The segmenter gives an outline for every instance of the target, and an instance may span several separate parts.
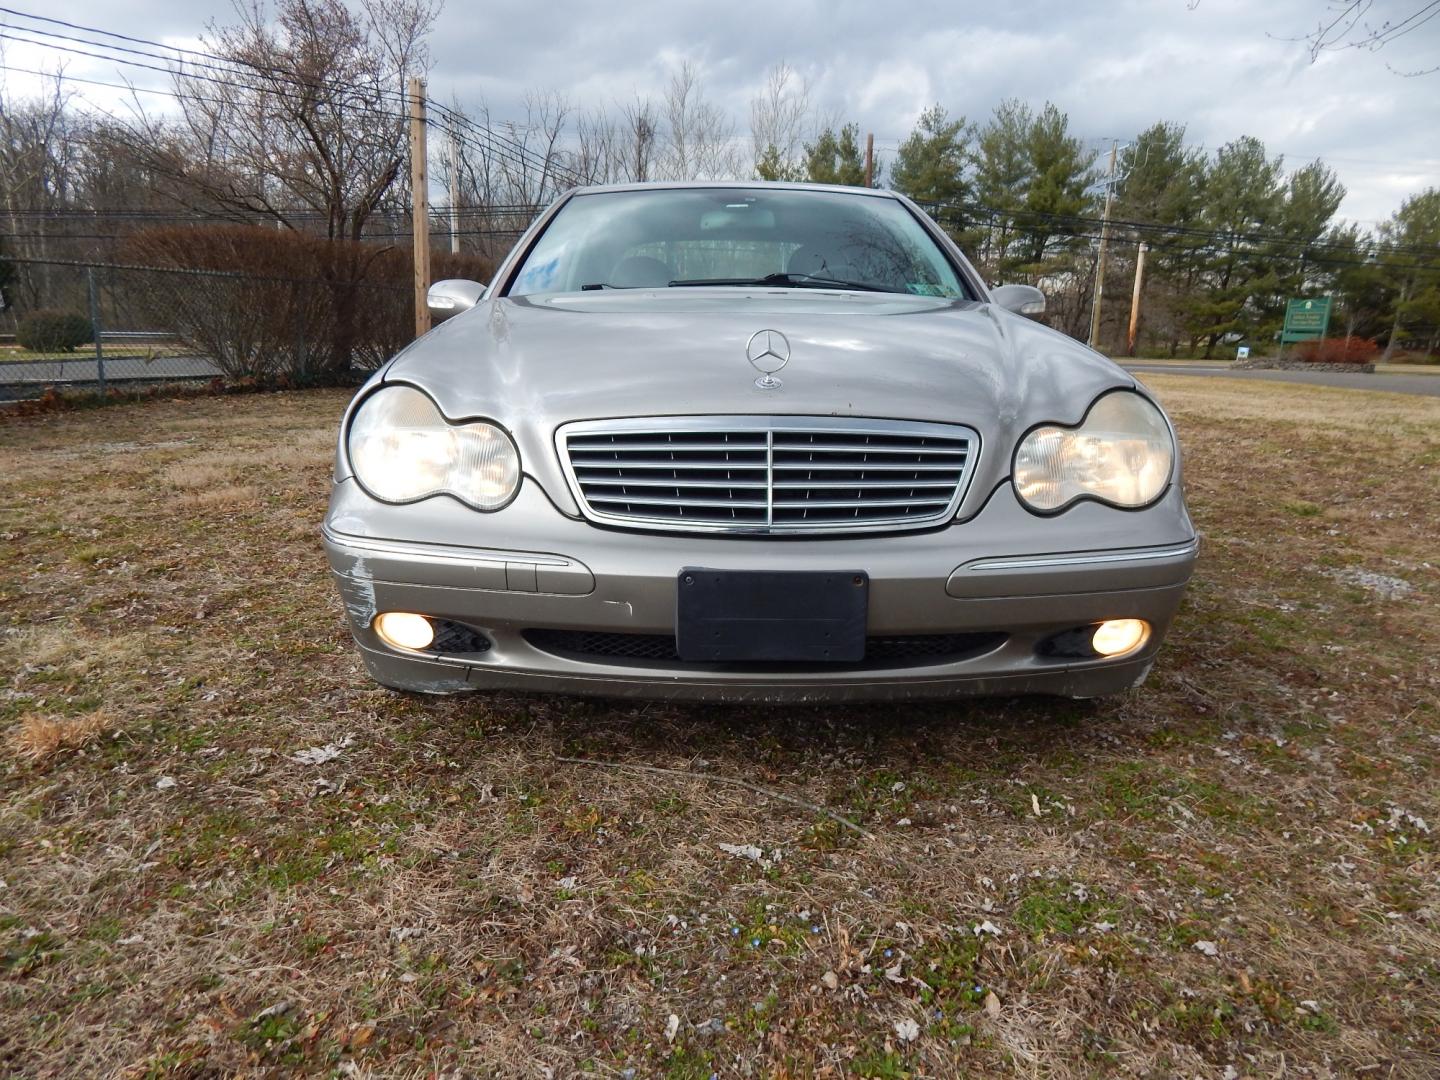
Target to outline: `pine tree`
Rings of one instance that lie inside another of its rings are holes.
[[[1423,192],[1406,199],[1390,220],[1381,226],[1381,262],[1392,291],[1390,328],[1383,359],[1390,360],[1402,337],[1414,334],[1422,339],[1427,355],[1440,346],[1440,189],[1428,188]]]
[[[936,104],[922,112],[912,132],[901,145],[891,171],[891,186],[921,204],[940,204],[933,212],[938,222],[960,241],[973,218],[964,209],[970,201],[973,190],[971,179],[973,156],[970,144],[973,130],[963,117],[951,120],[943,106]]]
[[[841,127],[838,134],[831,128],[826,128],[814,142],[805,144],[806,169],[807,177],[811,182],[852,186],[865,186],[864,156],[859,147],[859,126],[850,122]],[[877,186],[880,170],[877,166],[871,186]]]

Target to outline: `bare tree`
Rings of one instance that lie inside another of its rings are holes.
[[[655,107],[649,98],[643,98],[637,95],[633,102],[621,107],[622,130],[632,151],[632,159],[628,179],[638,183],[653,179],[652,168],[659,128]]]
[[[406,75],[423,71],[429,60],[423,43],[438,10],[437,0],[359,0],[354,11],[341,0],[278,0],[273,23],[262,0],[250,0],[234,26],[210,26],[204,49],[234,68],[233,76],[217,77],[217,65],[195,62],[177,67],[174,77],[180,120],[152,119],[139,110],[130,141],[131,152],[150,170],[173,181],[179,197],[195,208],[233,214],[247,220],[259,213],[293,229],[317,213],[329,238],[360,239],[371,216],[403,181],[407,156],[405,103],[399,93]]]
[[[544,204],[573,184],[568,156],[561,145],[573,108],[563,94],[552,90],[527,93],[524,100],[525,114],[523,122],[507,121],[499,127],[500,146],[496,150],[496,157],[509,199],[515,203]]]
[[[735,132],[734,123],[721,108],[705,99],[696,68],[686,60],[671,76],[662,106],[667,128],[667,139],[661,168],[666,178],[679,180],[735,178],[741,171],[741,160],[734,142]]]
[[[1305,42],[1309,48],[1312,64],[1323,52],[1357,49],[1376,52],[1396,40],[1414,32],[1440,14],[1440,0],[1417,3],[1412,0],[1403,11],[1393,18],[1377,19],[1371,15],[1375,0],[1342,0],[1330,4],[1326,15],[1319,20],[1313,30],[1301,37],[1286,39]],[[1440,70],[1438,65],[1423,71],[1399,72],[1408,75],[1428,74]]]
[[[9,225],[7,244],[11,254],[43,260],[49,253],[51,228],[46,215],[68,205],[75,185],[82,140],[78,118],[69,107],[70,94],[64,89],[62,73],[55,73],[42,96],[24,101],[13,101],[0,81],[0,204]],[[13,277],[14,285],[23,305],[34,306],[48,293],[45,280],[49,267],[21,265]]]
[[[613,183],[630,179],[627,149],[621,134],[621,126],[613,114],[599,108],[577,115],[576,122],[575,147],[572,166],[580,181],[587,184]]]
[[[1375,52],[1416,31],[1440,15],[1440,0],[1409,0],[1400,14],[1392,18],[1374,19],[1370,16],[1376,0],[1331,0],[1325,13],[1308,33],[1293,36],[1267,35],[1278,40],[1306,44],[1313,64],[1323,52],[1359,49]],[[1408,78],[1440,72],[1440,65],[1418,70],[1403,71],[1386,64],[1393,72]],[[1193,11],[1199,7],[1201,0],[1187,0],[1187,9]]]
[[[494,260],[504,253],[529,223],[537,209],[571,186],[595,179],[576,166],[576,154],[565,146],[573,108],[562,94],[550,91],[527,94],[523,119],[496,123],[484,103],[472,112],[456,104],[439,110],[444,124],[453,132],[457,143],[454,164],[458,216],[466,223],[462,246]],[[446,160],[439,171],[448,185],[452,164]],[[591,148],[590,152],[608,160],[610,148]],[[597,117],[581,117],[582,124],[599,123]],[[586,167],[604,168],[603,162]]]
[[[797,178],[803,175],[803,145],[809,134],[808,123],[811,114],[810,91],[807,82],[782,61],[769,70],[762,91],[751,102],[751,129],[753,156],[756,172],[763,179],[780,179]]]

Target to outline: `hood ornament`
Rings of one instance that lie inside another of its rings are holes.
[[[790,346],[786,336],[777,330],[763,329],[752,334],[747,343],[746,356],[750,363],[762,375],[755,382],[756,388],[764,390],[779,389],[783,383],[774,375],[788,364],[790,357]]]

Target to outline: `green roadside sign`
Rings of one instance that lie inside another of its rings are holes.
[[[1292,298],[1288,300],[1281,338],[1282,344],[1322,338],[1327,330],[1332,306],[1332,298],[1327,296],[1316,298]]]

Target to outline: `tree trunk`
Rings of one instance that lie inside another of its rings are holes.
[[[1382,363],[1390,362],[1401,327],[1401,309],[1409,297],[1409,283],[1405,282],[1401,287],[1399,296],[1396,302],[1396,308],[1391,330],[1383,353],[1380,359]]]

